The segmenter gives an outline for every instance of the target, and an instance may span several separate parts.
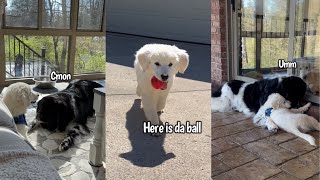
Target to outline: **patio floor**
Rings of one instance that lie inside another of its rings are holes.
[[[241,113],[233,112],[231,113],[212,113],[212,150],[211,154],[212,158],[212,179],[243,179],[247,180],[252,179],[291,179],[319,179],[320,166],[319,153],[319,147],[310,146],[308,142],[291,134],[281,131],[274,134],[269,133],[267,130],[254,126],[251,118],[246,117]],[[319,146],[319,132],[309,132],[309,134],[316,138],[317,144]]]
[[[95,122],[95,117],[89,118],[87,124],[91,132],[89,135],[81,137],[81,138],[76,144],[66,151],[60,152],[58,149],[58,147],[65,135],[65,133],[55,132],[51,132],[42,128],[39,128],[27,135],[30,142],[36,150],[48,156],[57,170],[59,174],[63,179],[68,180],[83,180],[96,179],[100,180],[105,179],[105,170],[103,166],[99,167],[94,167],[89,164],[89,156],[90,144],[93,140],[93,133]],[[52,93],[63,90],[67,87],[68,83],[56,83],[55,89],[47,90],[43,90],[35,88],[34,89],[34,85],[30,85],[34,91],[40,94],[37,102],[46,96]],[[26,119],[29,125],[35,118],[36,114],[36,110],[37,104],[35,103],[30,105],[27,111],[26,115]],[[102,85],[106,84],[104,80],[96,81]]]

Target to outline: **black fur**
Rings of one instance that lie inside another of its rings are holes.
[[[244,83],[245,83],[244,81],[236,80],[232,80],[227,83],[228,85],[231,89],[234,94],[238,94],[239,92],[239,90]],[[212,93],[212,97],[220,97],[222,92],[221,93],[222,86],[220,86],[217,90]]]
[[[89,132],[87,125],[87,118],[94,115],[93,102],[93,95],[94,97],[93,89],[103,86],[93,81],[83,80],[73,80],[68,86],[65,90],[56,93],[45,97],[38,102],[36,119],[39,120],[41,126],[51,131],[59,130],[60,131],[65,131],[67,126],[72,122],[76,125],[69,130],[65,139],[61,144],[62,150],[66,150],[74,143],[74,139],[80,134],[80,125],[85,131]],[[65,142],[68,141],[68,146],[64,146]]]
[[[221,91],[222,87],[221,85],[217,90],[212,93],[212,97],[220,97],[222,93]]]
[[[241,87],[245,82],[243,81],[237,80],[233,80],[228,82],[229,87],[231,87],[231,89],[233,93],[233,94],[237,95],[238,94]]]
[[[279,83],[278,78],[274,78],[276,79],[265,79],[261,80],[249,85],[245,88],[244,93],[243,99],[245,103],[250,110],[251,111],[256,113],[259,109],[266,101],[269,95],[273,93],[277,92],[277,88]]]
[[[297,108],[300,107],[300,102],[304,96],[306,91],[307,86],[305,82],[299,77],[292,76],[288,77],[282,78],[282,82],[281,80],[280,83],[278,78],[272,79],[264,79],[253,83],[246,86],[244,92],[243,99],[246,105],[250,110],[252,112],[257,113],[259,109],[266,101],[269,95],[273,93],[278,93],[290,101],[293,108]],[[228,83],[228,85],[231,89],[234,94],[238,94],[239,90],[244,82],[240,81],[233,80]],[[218,97],[221,95],[221,86],[217,91],[212,94],[220,95],[212,97]]]

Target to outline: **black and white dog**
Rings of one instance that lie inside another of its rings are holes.
[[[82,134],[86,134],[90,133],[90,132],[87,126],[87,118],[94,115],[93,103],[93,99],[94,95],[93,90],[95,88],[101,87],[103,86],[93,81],[83,80],[73,80],[68,86],[65,90],[52,94],[43,98],[38,102],[36,118],[36,122],[31,129],[33,129],[38,126],[40,126],[51,131],[57,130],[61,132],[67,130],[67,134],[66,136],[59,146],[59,151],[67,150],[74,142],[78,136]]]
[[[306,84],[301,78],[293,76],[288,77],[271,79],[265,79],[251,83],[245,83],[244,81],[234,80],[228,82],[221,86],[217,91],[213,92],[212,97],[211,107],[213,112],[223,112],[238,111],[243,113],[248,116],[252,116],[256,114],[261,106],[267,101],[269,95],[273,93],[278,93],[284,97],[287,100],[291,102],[291,108],[297,108],[300,106],[300,102],[304,96],[306,91]]]

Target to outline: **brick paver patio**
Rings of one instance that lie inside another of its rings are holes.
[[[242,113],[233,112],[231,113],[212,113],[212,141],[211,145],[212,149],[212,179],[242,179],[246,180],[253,179],[268,179],[272,180],[287,179],[320,179],[319,174],[320,170],[319,137],[319,132],[309,132],[316,139],[318,147],[314,147],[304,140],[286,132],[282,131],[272,134],[266,130],[255,126],[252,122],[252,118],[245,117]]]

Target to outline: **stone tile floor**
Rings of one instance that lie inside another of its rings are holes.
[[[105,167],[95,167],[91,166],[88,162],[89,158],[89,154],[90,144],[93,140],[93,133],[95,122],[95,118],[89,118],[87,124],[91,132],[89,135],[81,137],[75,146],[64,152],[59,152],[58,147],[65,135],[65,133],[57,132],[50,132],[44,129],[39,128],[27,135],[30,142],[35,148],[36,150],[41,152],[45,154],[50,158],[57,170],[59,174],[63,179],[68,180],[78,180],[105,179]],[[35,119],[36,111],[36,104],[32,104],[29,108],[26,114],[26,117],[28,124]],[[59,91],[65,88],[69,84],[65,83],[56,83],[56,91]],[[40,91],[40,92],[36,89],[32,88],[40,94],[38,101],[45,96],[50,94],[52,92]]]
[[[241,113],[235,112],[229,113],[212,113],[212,141],[211,145],[212,151],[212,160],[211,164],[212,170],[212,179],[222,180],[231,179],[242,179],[247,180],[268,179],[273,180],[286,179],[290,180],[295,179],[320,179],[320,171],[319,132],[314,131],[309,133],[316,138],[318,147],[311,146],[308,142],[291,134],[282,131],[272,134],[266,130],[255,126],[252,122],[252,118],[248,118]]]

